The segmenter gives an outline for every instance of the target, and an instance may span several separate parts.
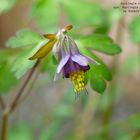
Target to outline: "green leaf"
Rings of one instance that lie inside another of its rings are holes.
[[[100,26],[95,29],[94,33],[97,34],[108,34],[110,28],[108,24],[107,24]]]
[[[79,26],[86,25],[94,25],[94,26],[103,24],[105,19],[105,12],[102,7],[98,4],[93,3],[91,2],[87,2],[83,0],[62,0],[62,5],[64,8],[64,9],[69,21],[73,24],[78,26],[81,25]]]
[[[131,41],[137,44],[139,44],[140,42],[140,16],[136,16],[138,17],[134,17],[129,26],[130,35],[130,39],[133,40]]]
[[[82,46],[87,47],[91,49],[93,49],[100,52],[110,55],[114,55],[119,53],[121,52],[121,48],[116,44],[113,42],[111,38],[105,35],[97,34],[93,34],[93,35],[81,37],[78,38],[76,42],[78,43],[78,45],[82,47]]]
[[[96,65],[90,64],[90,70],[88,71],[89,75],[90,84],[93,90],[94,89],[96,91],[100,93],[103,93],[106,87],[106,84],[105,80],[109,81],[112,80],[112,75],[110,71],[107,66],[103,63],[103,61],[94,54],[88,50],[83,48],[80,48],[81,52],[86,55],[90,57],[94,60],[98,62],[101,65]]]
[[[1,48],[0,51],[0,65],[4,63],[2,62],[7,62],[11,63],[13,60],[15,56],[15,54],[19,53],[20,50],[18,49],[5,48]]]
[[[84,84],[87,85],[89,78],[89,73],[87,72],[85,72]]]
[[[112,80],[112,75],[110,71],[107,67],[108,66],[106,66],[102,64],[101,65],[97,65],[93,66],[94,68],[95,69],[96,69],[101,76],[103,76],[104,79],[108,81]]]
[[[9,137],[8,139],[11,140],[32,140],[33,138],[32,133],[32,129],[29,125],[21,124],[20,125],[13,127],[10,132]]]
[[[43,40],[42,36],[37,33],[34,32],[29,29],[23,29],[21,30],[16,33],[16,37],[14,37],[8,38],[10,39],[6,42],[6,46],[9,47],[14,48],[18,47],[22,47],[31,45],[35,45],[42,41]]]
[[[1,57],[0,62],[0,94],[6,94],[7,92],[8,91],[14,86],[18,83],[18,81],[14,74],[14,73],[11,72],[11,69],[13,65],[13,62],[15,58],[15,55],[20,51],[17,49],[13,49],[9,48],[7,49],[0,49],[0,59]]]
[[[105,74],[107,73],[102,72],[105,70],[101,68],[104,68],[104,65],[100,64],[102,65],[95,65],[91,66],[90,77],[90,84],[93,89],[99,93],[103,93],[106,88],[106,84],[105,80],[106,76],[108,79],[108,75]]]
[[[90,57],[94,60],[98,62],[100,65],[92,65],[91,63],[92,67],[95,67],[93,68],[98,70],[98,74],[99,72],[101,76],[102,74],[102,78],[103,76],[105,80],[106,79],[108,81],[112,80],[112,76],[111,72],[104,62],[92,52],[86,49],[82,48],[81,50],[81,48],[79,49],[83,52],[82,53]]]
[[[32,61],[28,59],[33,53],[34,52],[36,51],[33,51],[33,48],[30,48],[30,51],[29,49],[22,51],[24,52],[19,53],[17,57],[15,58],[15,62],[14,62],[12,67],[11,70],[11,71],[15,73],[15,76],[19,79],[21,77],[34,65],[35,61]]]
[[[1,63],[0,66],[0,95],[3,94],[7,93],[8,89],[9,90],[18,83],[18,81],[14,75],[10,70],[12,66],[13,65],[10,66],[6,61],[5,63]]]
[[[13,48],[17,48],[15,47],[21,48],[20,52],[17,54],[14,60],[14,62],[11,69],[15,74],[18,79],[22,76],[34,65],[35,61],[33,61],[29,60],[30,57],[36,52],[37,52],[38,49],[42,47],[43,44],[47,42],[47,40],[42,38],[40,35],[34,32],[29,29],[23,29],[21,30],[16,33],[16,37],[12,37],[8,40],[6,44],[7,46]]]
[[[16,0],[0,0],[0,14],[7,12],[13,7],[16,2]]]
[[[54,0],[36,0],[33,6],[32,7],[32,15],[37,23],[42,29],[48,31],[46,32],[56,30],[57,25],[58,25],[60,15],[59,17],[59,8],[58,1]]]
[[[98,75],[95,74],[94,75],[90,75],[91,77],[90,77],[90,84],[92,88],[93,88],[94,90],[97,91],[98,93],[103,93],[106,87],[106,83],[105,80],[102,77],[99,77]],[[95,75],[96,75],[96,76]]]
[[[18,79],[24,75],[31,67],[32,69],[32,67],[35,63],[37,61],[33,61],[29,60],[30,57],[36,52],[37,52],[38,49],[42,47],[42,45],[46,43],[47,41],[46,42],[45,40],[41,42],[37,45],[32,47],[30,46],[24,48],[24,50],[19,53],[15,59],[15,60],[11,69],[15,74]]]

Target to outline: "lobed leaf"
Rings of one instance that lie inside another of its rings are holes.
[[[23,29],[17,32],[15,37],[8,38],[10,39],[6,42],[6,46],[9,47],[13,48],[22,47],[30,45],[35,45],[42,41],[43,40],[42,36],[37,33],[34,32],[29,29]]]
[[[39,50],[43,45],[47,43],[48,40],[44,38],[38,34],[34,32],[29,29],[23,29],[17,32],[15,37],[11,37],[6,43],[7,47],[15,48],[14,49],[18,47],[19,48],[21,48],[21,50],[17,53],[11,68],[11,71],[15,73],[15,75],[18,79],[22,76],[34,65],[35,61],[32,61],[28,59]]]
[[[112,75],[110,71],[107,67],[107,66],[102,64],[100,65],[95,65],[93,66],[95,70],[96,69],[98,71],[99,75],[101,75],[104,79],[108,81],[112,80]]]
[[[92,34],[94,35],[87,36],[79,37],[79,39],[77,39],[78,44],[82,47],[82,46],[93,49],[100,52],[110,55],[112,55],[117,54],[121,52],[121,48],[116,44],[113,42],[111,38],[106,35],[96,34]]]
[[[94,78],[93,74],[92,77],[90,79],[90,84],[92,88],[93,89],[99,93],[103,93],[106,88],[106,83],[104,79],[102,77],[96,76]],[[95,74],[94,73],[94,75],[95,75]]]
[[[100,64],[98,65],[94,65],[90,64],[97,69],[98,69],[98,70],[101,74],[101,76],[102,74],[104,78],[108,81],[112,80],[112,76],[111,72],[105,63],[98,57],[92,52],[89,50],[82,48],[80,48],[81,52],[86,55],[90,57],[94,60],[98,62]]]
[[[18,79],[22,77],[31,67],[32,69],[32,67],[35,63],[35,61],[32,61],[28,59],[41,47],[42,43],[42,41],[40,44],[35,47],[31,47],[27,49],[27,48],[22,52],[19,53],[15,59],[15,60],[11,69],[13,73],[14,71],[15,75]]]
[[[18,81],[16,77],[14,75],[10,70],[12,66],[10,66],[6,61],[5,63],[1,63],[0,66],[0,96],[2,94],[6,94],[7,92],[8,91],[14,86],[18,83]]]
[[[99,57],[98,57],[93,53],[86,49],[82,48],[80,48],[80,49],[82,53],[87,55],[99,63],[99,65],[96,65],[90,64],[90,69],[89,71],[88,78],[90,82],[90,84],[92,88],[93,89],[99,93],[103,93],[106,87],[106,83],[105,80],[109,81],[112,80],[112,75],[109,69]]]
[[[0,59],[1,57],[0,62],[0,94],[5,94],[14,86],[18,83],[18,81],[14,74],[11,70],[12,66],[13,66],[13,62],[16,56],[16,54],[20,51],[17,49],[13,49],[9,48],[11,49],[0,49]]]

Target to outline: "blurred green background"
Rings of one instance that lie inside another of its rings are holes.
[[[80,99],[76,100],[72,85],[69,79],[61,79],[57,82],[53,82],[53,77],[57,66],[51,54],[45,60],[39,67],[35,73],[24,94],[18,107],[10,117],[10,121],[9,140],[140,140],[140,90],[140,13],[122,13],[121,6],[119,0],[71,0],[1,0],[0,3],[0,85],[0,95],[8,104],[26,77],[29,69],[33,66],[34,62],[27,59],[38,50],[39,43],[44,41],[40,34],[47,33],[56,33],[59,29],[64,27],[69,24],[73,24],[73,28],[68,34],[74,38],[82,52],[89,55],[103,65],[99,67],[94,66],[89,73],[87,87],[89,96],[81,95]],[[2,120],[2,110],[0,107],[0,125]],[[91,49],[91,52],[86,51],[86,47]],[[28,94],[29,96],[25,98]]]

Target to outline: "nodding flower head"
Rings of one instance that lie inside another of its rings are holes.
[[[61,41],[60,48],[60,50],[61,58],[56,71],[55,78],[53,79],[57,80],[62,72],[63,77],[66,78],[70,78],[74,86],[74,90],[77,94],[82,92],[83,90],[86,94],[87,92],[87,91],[85,87],[85,72],[89,70],[90,69],[89,62],[96,64],[96,62],[90,58],[80,53],[78,48],[74,40],[72,40],[69,36],[65,35]]]
[[[32,60],[37,59],[39,60],[43,58],[49,54],[52,51],[54,55],[57,59],[59,62],[54,79],[56,80],[59,78],[60,74],[62,74],[64,78],[70,78],[74,86],[75,93],[80,94],[83,90],[86,94],[87,92],[87,91],[85,87],[85,72],[89,70],[90,69],[89,62],[94,63],[92,64],[97,64],[96,62],[87,56],[84,55],[80,53],[80,52],[75,41],[65,34],[65,33],[73,27],[70,25],[60,30],[55,34],[48,34],[42,35],[46,38],[50,40],[46,43],[46,41],[41,48],[31,57],[28,59]]]

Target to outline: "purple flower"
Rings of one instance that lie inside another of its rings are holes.
[[[78,93],[82,91],[86,91],[84,81],[84,73],[90,69],[89,64],[89,62],[96,64],[96,62],[92,59],[87,56],[84,55],[80,53],[78,48],[75,42],[67,36],[64,36],[61,43],[60,48],[61,55],[61,59],[58,65],[55,76],[54,80],[57,80],[62,72],[63,77],[68,78],[70,78],[74,86],[74,89],[76,93]]]

